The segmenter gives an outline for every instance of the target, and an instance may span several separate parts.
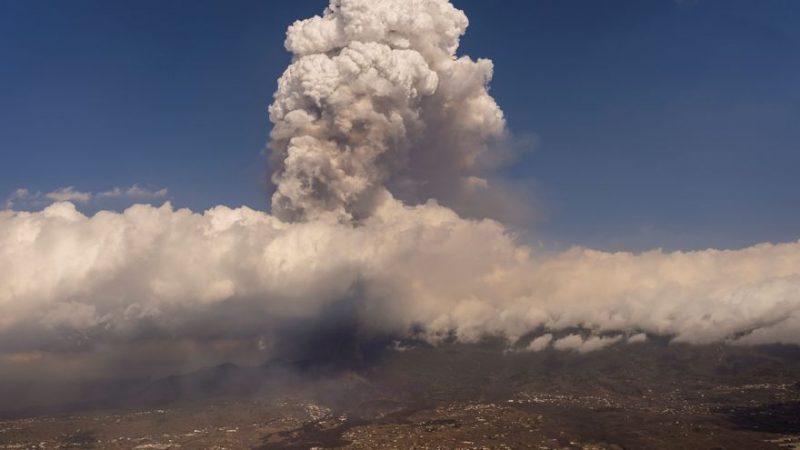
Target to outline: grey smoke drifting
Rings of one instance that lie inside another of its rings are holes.
[[[505,156],[497,145],[506,135],[502,112],[486,90],[492,73],[492,62],[455,56],[459,38],[468,26],[466,17],[445,0],[335,0],[322,16],[295,23],[287,33],[286,45],[295,58],[280,80],[271,109],[275,193],[272,199],[273,215],[245,208],[216,207],[203,213],[137,204],[121,213],[103,211],[87,218],[68,202],[56,203],[38,212],[1,211],[0,224],[0,377],[23,377],[56,367],[62,377],[87,373],[157,373],[227,361],[262,361],[285,351],[288,340],[341,322],[366,334],[419,337],[434,342],[449,337],[471,342],[487,335],[504,335],[512,342],[535,329],[554,331],[579,327],[592,335],[573,334],[557,339],[548,333],[530,343],[530,351],[551,347],[584,352],[621,342],[643,342],[646,333],[670,336],[678,342],[800,343],[800,243],[762,244],[736,251],[609,253],[577,248],[558,254],[539,254],[520,244],[502,224],[490,219],[467,219],[457,211],[479,209],[501,194],[483,174]]]

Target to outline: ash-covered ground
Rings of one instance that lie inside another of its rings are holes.
[[[88,389],[83,402],[23,410],[4,403],[5,415],[0,424],[0,448],[225,449],[309,449],[313,448],[394,449],[765,449],[800,449],[800,348],[788,346],[748,347],[719,345],[695,346],[651,342],[614,346],[586,354],[548,349],[537,352],[510,352],[500,343],[396,346],[354,363],[274,362],[261,367],[220,366],[156,381]]]

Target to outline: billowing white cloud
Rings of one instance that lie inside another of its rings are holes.
[[[571,334],[555,341],[553,347],[558,350],[577,350],[583,345],[584,341],[582,337],[578,334]]]
[[[232,323],[222,323],[220,309],[237,312],[226,320],[247,322],[249,327],[237,326],[236,333],[250,339],[271,333],[284,320],[325,321],[324,313],[344,301],[350,302],[358,322],[376,331],[401,334],[420,327],[431,342],[452,332],[465,342],[488,334],[504,334],[513,340],[538,327],[555,330],[578,326],[597,332],[637,330],[671,336],[681,342],[800,342],[800,253],[800,243],[764,244],[736,251],[608,253],[576,248],[560,254],[538,256],[516,242],[498,222],[465,220],[435,202],[410,208],[389,197],[358,227],[335,220],[287,223],[265,213],[243,208],[216,207],[203,214],[137,204],[122,213],[101,212],[87,218],[68,203],[57,203],[39,212],[0,212],[0,351],[31,351],[55,345],[118,341],[146,332],[192,339],[227,337]],[[616,342],[617,338],[576,336],[557,340],[553,347],[591,350]]]
[[[549,346],[553,339],[553,334],[548,333],[541,336],[539,336],[532,340],[525,350],[532,351],[539,351],[544,349]]]
[[[573,350],[582,353],[586,353],[598,350],[620,341],[622,337],[621,335],[611,336],[590,336],[584,339],[580,334],[571,334],[555,341],[553,347],[558,350]]]
[[[636,343],[642,343],[647,341],[647,335],[644,333],[637,333],[627,338],[626,342],[631,344]]]

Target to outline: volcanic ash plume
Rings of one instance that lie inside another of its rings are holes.
[[[414,201],[436,198],[457,202],[458,193],[486,189],[486,181],[476,175],[490,158],[486,143],[504,137],[504,115],[486,90],[492,75],[492,62],[455,56],[459,41],[467,26],[467,17],[445,0],[334,0],[322,16],[296,22],[287,32],[286,47],[295,57],[279,81],[275,99],[269,110],[274,127],[270,137],[275,171],[272,178],[277,188],[272,200],[272,210],[279,218],[297,220],[333,216],[343,220],[368,218],[391,185],[395,195]]]
[[[556,350],[585,352],[660,335],[684,342],[800,343],[800,243],[762,244],[736,251],[609,253],[577,248],[558,254],[540,255],[519,244],[498,221],[466,219],[456,212],[476,189],[490,189],[480,175],[505,132],[502,114],[486,90],[492,70],[491,62],[454,56],[467,21],[464,15],[444,0],[334,0],[323,16],[295,23],[288,31],[286,46],[296,57],[281,78],[270,112],[275,169],[274,215],[248,209],[219,206],[200,214],[182,209],[136,205],[121,213],[102,211],[88,218],[71,203],[60,201],[38,212],[0,211],[0,380],[56,372],[62,377],[117,371],[124,373],[167,371],[228,361],[265,361],[318,331],[347,326],[367,334],[416,337],[434,342],[447,337],[472,342],[488,334],[533,340],[518,346],[528,351]]]

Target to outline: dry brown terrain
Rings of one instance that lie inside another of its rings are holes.
[[[535,353],[504,352],[500,346],[489,343],[481,345],[420,346],[403,351],[388,351],[376,359],[348,368],[310,368],[277,370],[273,367],[244,368],[228,365],[147,384],[113,398],[103,407],[84,406],[63,413],[14,417],[11,411],[0,425],[0,449],[54,448],[195,449],[423,448],[436,449],[526,448],[541,449],[759,449],[800,448],[800,352],[794,347],[747,348],[717,345],[698,347],[657,344],[619,345],[589,354],[566,353],[551,350]]]

